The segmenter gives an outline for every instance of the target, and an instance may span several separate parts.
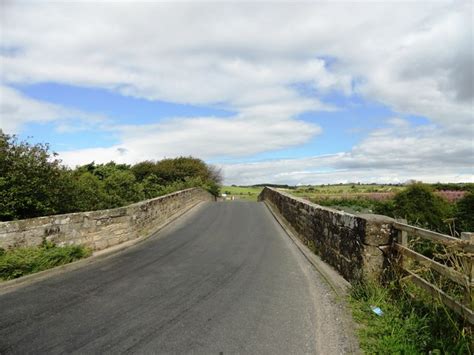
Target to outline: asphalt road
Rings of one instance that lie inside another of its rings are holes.
[[[329,354],[347,353],[351,351],[351,332],[347,326],[347,314],[328,286],[302,255],[261,202],[229,202],[205,203],[146,241],[117,254],[74,271],[66,272],[0,296],[0,353],[179,353],[229,354],[233,353],[292,354],[312,353]]]

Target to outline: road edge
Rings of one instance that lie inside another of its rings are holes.
[[[271,204],[264,200],[264,203],[270,211],[273,216],[304,256],[322,276],[337,295],[343,297],[347,296],[350,288],[350,283],[342,277],[339,273],[326,263],[317,255],[312,252],[300,239],[295,231],[289,224],[274,208]]]
[[[205,205],[207,201],[200,201],[174,214],[166,221],[158,226],[154,232],[146,236],[140,237],[102,250],[96,251],[89,257],[83,259],[42,271],[28,275],[19,278],[6,281],[0,281],[0,296],[16,290],[61,274],[67,272],[73,271],[87,266],[94,263],[123,252],[136,245],[148,240],[153,237],[157,237],[162,232],[164,228],[168,226],[182,217],[186,217],[187,214],[196,208],[199,208]]]
[[[360,348],[358,338],[356,333],[358,325],[352,317],[352,311],[348,301],[351,284],[346,280],[334,269],[323,261],[320,257],[315,254],[301,241],[297,235],[297,233],[272,205],[266,201],[263,202],[274,218],[304,257],[322,277],[330,288],[331,288],[336,296],[336,300],[342,304],[347,311],[347,315],[343,321],[346,329],[352,329],[351,333],[348,337],[351,354],[361,354],[362,352]]]

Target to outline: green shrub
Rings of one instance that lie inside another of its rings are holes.
[[[467,232],[474,232],[474,193],[467,193],[462,199],[458,201],[456,206],[457,210],[456,215],[456,224],[459,230]]]
[[[411,224],[417,225],[444,233],[449,232],[449,227],[445,220],[453,216],[452,208],[448,203],[438,196],[433,193],[432,188],[425,184],[417,183],[411,185],[404,190],[396,194],[394,198],[393,211],[393,216],[397,218],[404,218]]]
[[[44,242],[40,247],[30,247],[20,248],[4,251],[0,255],[0,279],[7,280],[12,279],[51,268],[57,266],[69,263],[86,257],[92,254],[90,250],[82,246],[71,246],[59,247],[49,242]]]

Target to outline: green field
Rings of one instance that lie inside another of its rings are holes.
[[[236,200],[237,199],[252,201],[257,201],[257,198],[263,188],[261,187],[255,187],[249,186],[251,187],[229,186],[223,186],[221,189],[221,193],[227,194],[229,196],[235,196]]]

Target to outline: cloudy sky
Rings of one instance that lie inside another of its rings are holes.
[[[33,142],[48,142],[66,164],[73,166],[93,161],[134,163],[142,160],[193,155],[221,167],[227,184],[279,183],[402,182],[411,179],[430,181],[474,181],[473,43],[473,5],[472,1],[336,2],[240,2],[178,2],[170,3],[136,2],[29,2],[2,0],[0,4],[0,129]]]

